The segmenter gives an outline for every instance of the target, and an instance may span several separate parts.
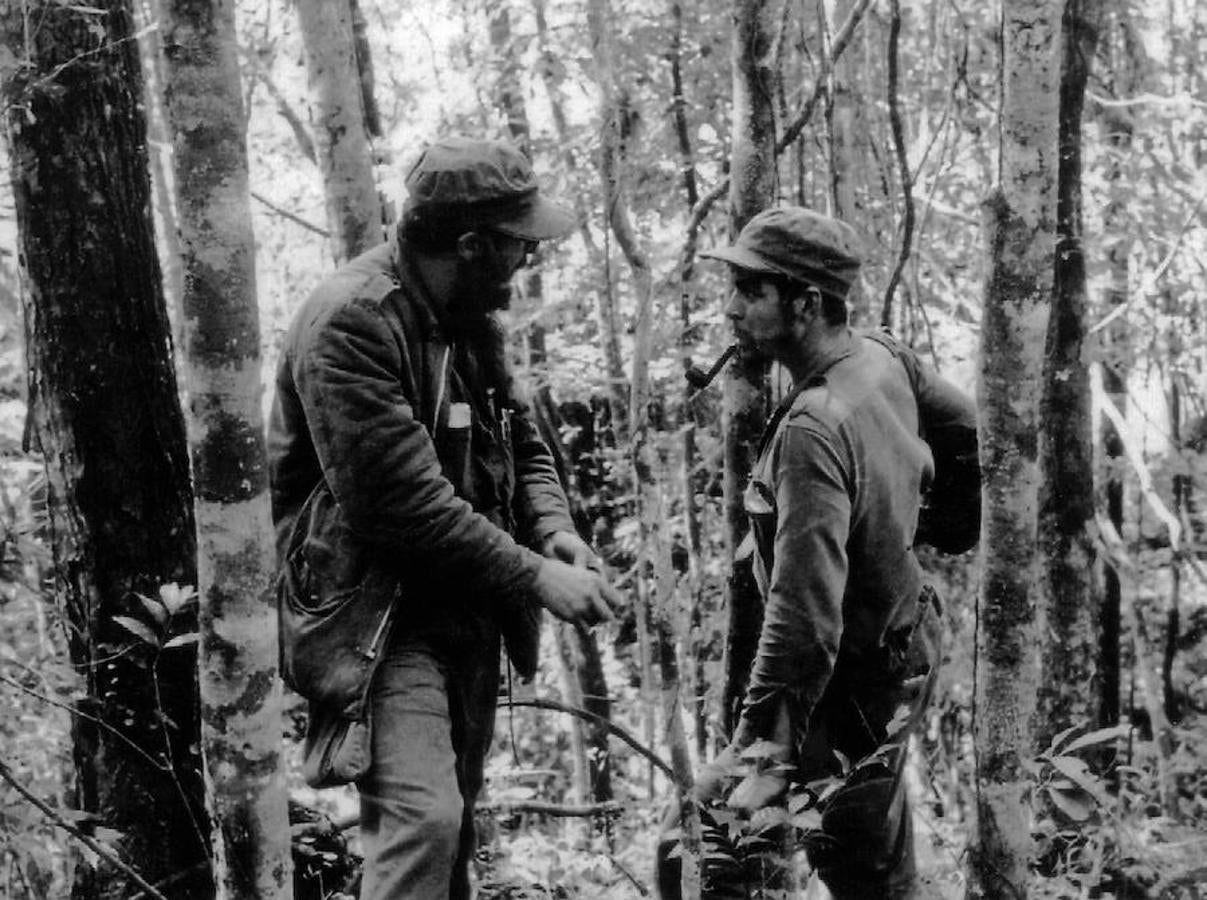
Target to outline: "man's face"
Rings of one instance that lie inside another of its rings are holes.
[[[477,239],[473,246],[475,253],[459,255],[454,290],[453,306],[464,316],[483,315],[509,307],[512,297],[511,281],[515,273],[525,265],[537,246],[537,242],[524,240],[497,232],[483,230],[474,234]]]
[[[725,312],[731,323],[737,340],[745,346],[755,348],[764,355],[775,358],[780,347],[791,340],[790,324],[785,316],[778,285],[763,275],[734,267],[731,271],[731,290]]]

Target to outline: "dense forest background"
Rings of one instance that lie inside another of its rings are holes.
[[[1085,263],[1076,353],[1045,371],[1045,384],[1076,386],[1072,402],[1052,391],[1033,444],[1084,413],[1089,447],[1080,523],[1086,585],[1072,639],[1055,612],[1032,635],[1037,648],[1089,661],[1076,679],[1036,656],[1040,723],[1027,725],[1014,770],[1030,897],[1188,897],[1207,887],[1207,523],[1202,492],[1207,474],[1207,168],[1207,8],[1193,0],[1039,3],[897,0],[760,3],[749,0],[357,0],[334,3],[258,0],[235,4],[238,82],[246,140],[262,409],[284,328],[306,293],[350,253],[384,239],[400,205],[403,165],[436,135],[508,136],[525,146],[547,190],[579,211],[579,231],[542,251],[507,317],[516,369],[560,460],[578,520],[631,602],[627,616],[587,637],[547,624],[542,671],[530,685],[509,678],[480,818],[479,885],[484,897],[630,897],[651,893],[656,822],[682,775],[717,749],[731,711],[740,589],[731,575],[735,422],[760,416],[787,386],[783,372],[731,374],[704,393],[688,389],[685,366],[715,360],[731,338],[721,313],[727,273],[695,254],[728,239],[749,214],[743,148],[762,141],[762,204],[792,202],[842,215],[865,236],[869,254],[852,302],[856,326],[889,328],[995,411],[982,374],[998,345],[982,333],[998,270],[991,189],[1002,185],[1012,66],[1007,21],[1026,7],[1048,7],[1060,107],[1062,182],[1078,189],[1049,212],[1050,274],[1072,256]],[[133,826],[115,824],[80,786],[89,722],[168,771],[201,764],[158,692],[160,671],[195,670],[198,577],[160,578],[128,594],[100,645],[116,658],[148,660],[121,676],[154,686],[155,734],[133,740],[72,655],[82,637],[63,589],[46,440],[29,421],[34,312],[14,193],[44,114],[22,92],[41,84],[61,117],[76,114],[66,77],[89,50],[32,81],[22,73],[43,16],[68,9],[105,49],[125,5],[7,1],[4,50],[8,177],[0,181],[0,680],[0,897],[131,896],[130,883],[104,888],[117,856],[169,896],[183,896],[181,860],[140,857]],[[1019,896],[986,879],[985,762],[997,748],[978,724],[994,712],[976,685],[1001,658],[987,634],[985,575],[997,542],[961,556],[926,555],[945,600],[950,635],[943,683],[910,767],[922,863],[934,896]],[[128,37],[145,83],[146,165],[162,290],[183,409],[195,382],[196,308],[190,313],[178,108],[170,106],[180,5],[139,0]],[[332,896],[354,885],[355,793],[306,790],[297,769],[304,703],[287,695],[279,716],[291,807],[296,896]],[[741,860],[767,853],[762,823],[733,823],[730,851]],[[206,818],[187,797],[178,813],[210,868]],[[1073,484],[1056,481],[1042,508],[1075,507]],[[1051,364],[1062,347],[1041,328],[1030,350]],[[372,189],[359,199],[337,187],[361,173]],[[1042,539],[1033,548],[1039,568],[1064,551]],[[169,783],[182,797],[201,790],[199,777]],[[751,124],[750,105],[765,114],[770,136]],[[368,227],[350,234],[348,208]],[[807,809],[789,823],[807,833]],[[770,896],[753,880],[743,896]]]

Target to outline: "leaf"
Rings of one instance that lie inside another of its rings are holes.
[[[173,581],[159,586],[159,597],[171,615],[175,615],[196,598],[195,589],[190,585],[181,586]]]
[[[903,704],[898,707],[895,714],[889,723],[886,728],[886,737],[893,737],[900,732],[909,724],[912,717],[912,708]]]
[[[765,807],[755,810],[750,819],[750,831],[755,832],[760,832],[783,825],[789,820],[787,810],[781,807],[775,806],[773,807]]]
[[[809,790],[804,792],[796,793],[789,797],[787,806],[789,813],[794,815],[799,813],[814,806],[816,801],[816,795]]]
[[[1066,817],[1075,822],[1084,822],[1092,815],[1093,805],[1084,794],[1079,792],[1075,794],[1055,789],[1050,789],[1046,792],[1053,803]]]
[[[1064,754],[1070,754],[1091,747],[1112,742],[1127,737],[1132,726],[1126,724],[1122,724],[1089,732],[1071,742],[1064,750]]]
[[[1053,737],[1050,745],[1045,753],[1050,755],[1055,753],[1067,739],[1081,727],[1080,724],[1076,724],[1063,730]]]
[[[808,809],[795,815],[791,820],[791,824],[797,829],[804,832],[820,830],[822,823],[822,814],[816,809]]]
[[[148,646],[159,647],[159,637],[144,623],[136,619],[125,616],[113,616],[112,621],[131,633]]]
[[[1072,781],[1080,788],[1100,803],[1104,805],[1109,805],[1110,799],[1103,789],[1100,780],[1090,772],[1087,764],[1080,758],[1061,755],[1053,758],[1051,762],[1053,768]]]
[[[176,636],[167,641],[163,646],[163,650],[196,644],[199,639],[199,633],[195,632],[188,632]]]
[[[135,592],[143,606],[153,618],[158,626],[162,628],[166,625],[169,615],[168,609],[159,601],[137,592]]]
[[[761,739],[744,749],[740,755],[740,759],[747,761],[758,761],[766,759],[777,759],[782,758],[785,752],[784,746],[769,740]]]

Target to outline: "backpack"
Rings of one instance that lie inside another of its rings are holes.
[[[928,545],[943,553],[958,554],[972,549],[979,542],[981,509],[981,482],[975,408],[969,398],[923,363],[915,352],[887,333],[871,332],[864,335],[888,349],[904,366],[917,402],[920,436],[926,441],[932,453],[935,475],[923,498],[915,543]]]

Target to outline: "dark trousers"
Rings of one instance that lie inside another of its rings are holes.
[[[795,781],[801,784],[844,775],[836,750],[854,766],[842,785],[824,801],[820,829],[807,835],[805,847],[810,863],[836,900],[901,900],[912,897],[916,876],[911,815],[903,777],[910,734],[922,720],[932,694],[941,655],[942,622],[937,597],[929,587],[921,595],[917,622],[886,636],[885,646],[864,654],[841,653],[825,692],[811,714],[797,744]],[[677,860],[666,856],[671,846],[664,842],[658,850],[658,882],[664,900],[678,898]],[[716,899],[733,896],[731,886],[714,889],[705,866],[703,896]]]

